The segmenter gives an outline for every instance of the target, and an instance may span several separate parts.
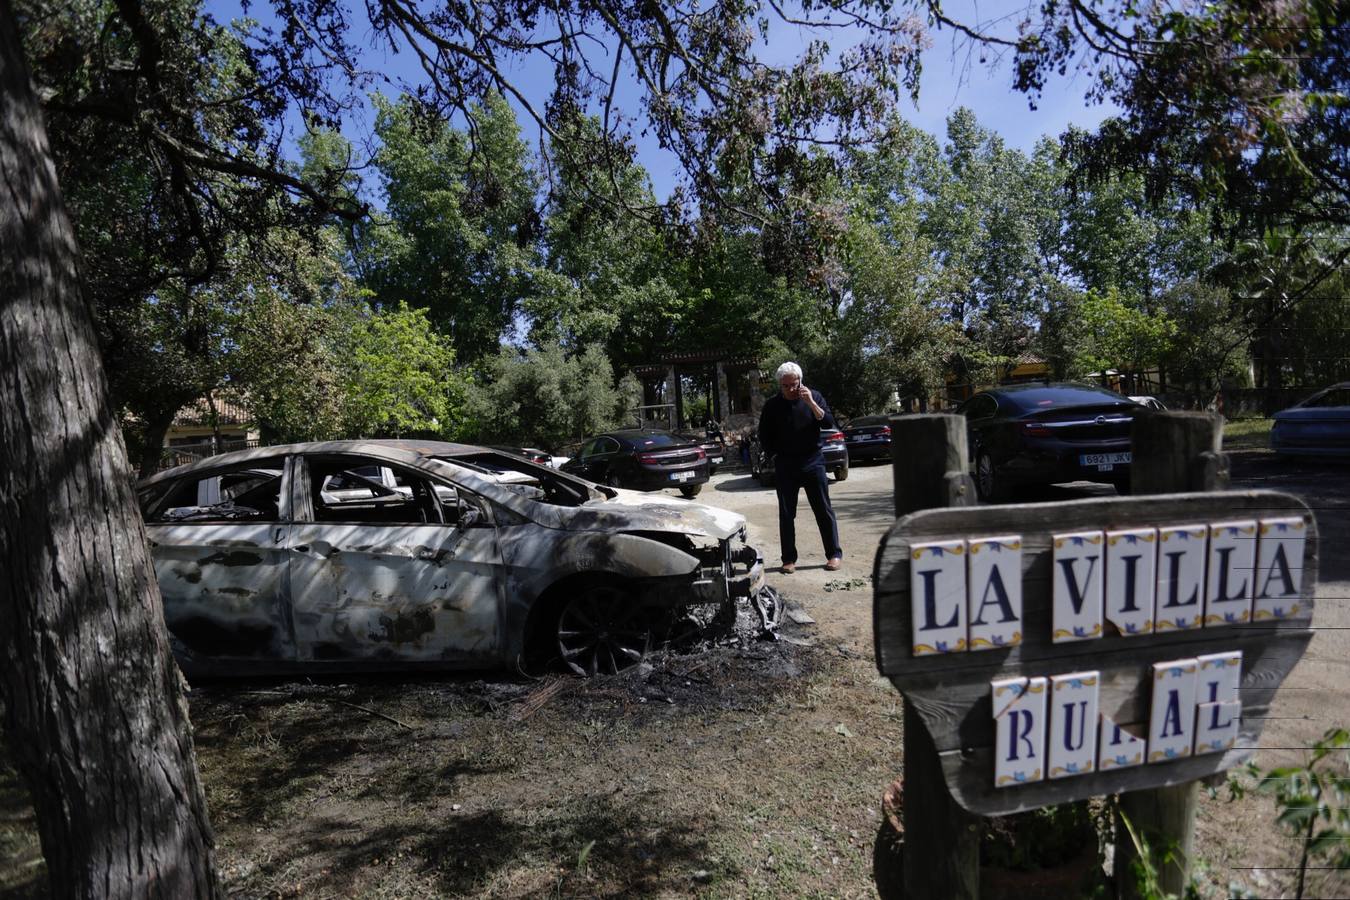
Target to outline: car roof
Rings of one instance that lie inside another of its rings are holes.
[[[206,470],[247,464],[295,454],[358,454],[396,463],[412,463],[428,457],[450,458],[494,451],[487,447],[432,440],[390,439],[363,439],[285,444],[234,451],[204,458],[187,464],[162,471],[139,483],[144,487],[166,480],[174,479],[198,470]]]
[[[1057,402],[1076,399],[1086,400],[1090,397],[1097,402],[1103,402],[1108,400],[1117,401],[1125,405],[1134,405],[1125,396],[1100,386],[1076,383],[1053,382],[1003,385],[981,391],[977,396],[983,394],[1010,401],[1012,405],[1024,408],[1029,404],[1037,404],[1046,400]]]

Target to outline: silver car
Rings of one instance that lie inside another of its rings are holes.
[[[1297,404],[1275,414],[1270,436],[1271,449],[1280,456],[1317,456],[1350,458],[1350,381],[1329,386]]]
[[[755,595],[763,585],[763,561],[745,541],[746,520],[728,511],[666,497],[603,487],[499,451],[452,443],[405,441],[341,441],[260,448],[225,454],[159,473],[137,486],[175,653],[187,674],[245,674],[410,667],[467,668],[563,663],[582,675],[618,671],[693,623],[733,618],[736,599]]]

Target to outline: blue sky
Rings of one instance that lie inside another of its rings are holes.
[[[1051,78],[1033,111],[1026,96],[1011,90],[1012,76],[1007,60],[979,62],[979,53],[961,45],[950,29],[931,32],[932,46],[923,54],[923,71],[918,104],[904,100],[899,110],[908,121],[943,140],[947,116],[963,105],[973,110],[980,124],[1000,135],[1008,146],[1029,151],[1043,135],[1057,136],[1073,124],[1090,130],[1115,111],[1114,107],[1086,103],[1084,98],[1091,81],[1083,74]],[[837,51],[847,42],[844,35],[814,35],[799,27],[779,24],[773,28],[773,43],[758,50],[767,59],[777,62],[793,58],[811,37],[825,37]],[[664,199],[678,180],[674,158],[658,149],[655,140],[639,138],[639,160],[651,175],[657,196]],[[541,110],[550,87],[551,71],[534,62],[519,62],[507,70],[534,106]],[[405,51],[397,55],[372,47],[362,62],[367,69],[410,80],[421,74],[412,53]],[[956,20],[975,24],[988,18],[978,0],[947,0],[943,8]],[[206,10],[223,22],[241,16],[239,0],[206,0]],[[349,138],[358,143],[370,133],[372,117],[368,110],[351,120],[345,130]],[[636,111],[636,92],[631,82],[616,94],[619,105]],[[520,121],[527,136],[537,146],[538,129],[522,112]],[[266,21],[270,7],[265,1],[255,2],[250,14]],[[369,28],[361,15],[352,15],[356,37]],[[387,93],[396,90],[390,84],[379,87]]]

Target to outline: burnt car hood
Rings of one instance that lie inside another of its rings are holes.
[[[745,525],[747,520],[742,515],[727,510],[662,495],[608,488],[616,495],[612,499],[590,501],[575,509],[566,519],[566,527],[589,530],[660,531],[724,539],[734,537]]]

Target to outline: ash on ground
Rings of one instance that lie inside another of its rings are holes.
[[[193,686],[193,708],[209,715],[244,706],[273,706],[298,701],[317,701],[337,705],[350,717],[373,716],[419,732],[437,732],[441,727],[464,728],[455,710],[519,725],[546,707],[567,717],[585,717],[603,710],[639,719],[668,715],[677,710],[752,710],[770,703],[774,696],[797,689],[804,677],[824,666],[831,652],[816,645],[813,618],[767,587],[757,602],[738,602],[734,625],[706,631],[698,637],[648,654],[643,661],[614,675],[586,677],[556,673],[526,680],[512,677],[375,675],[307,679],[303,682],[272,680],[265,683],[209,682]],[[411,724],[382,711],[392,707],[416,708]],[[451,717],[438,725],[426,717],[433,709]]]

